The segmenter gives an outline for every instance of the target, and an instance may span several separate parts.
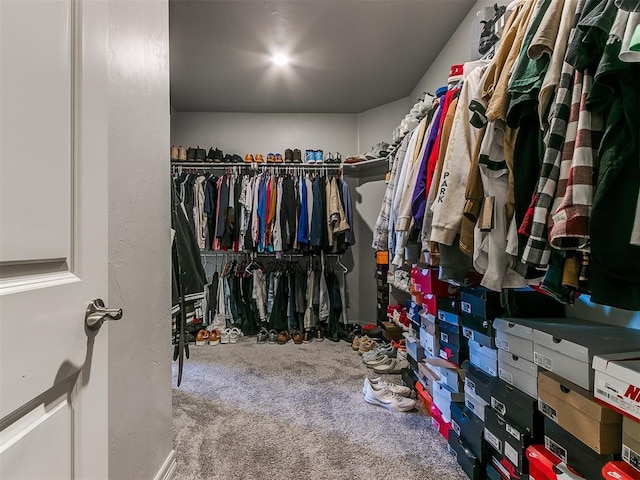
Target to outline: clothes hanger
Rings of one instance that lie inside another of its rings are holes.
[[[341,256],[338,256],[337,259],[336,265],[340,266],[343,270],[343,273],[348,273],[348,271],[347,267],[342,264],[341,260]]]

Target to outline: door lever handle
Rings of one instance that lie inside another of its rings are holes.
[[[85,323],[90,330],[98,330],[102,325],[105,320],[118,320],[122,318],[123,313],[123,309],[114,309],[106,308],[102,299],[97,299],[90,303],[86,310]]]

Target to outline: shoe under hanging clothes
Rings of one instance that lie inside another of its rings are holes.
[[[200,300],[204,297],[205,274],[201,262],[198,246],[193,229],[189,224],[187,212],[184,205],[179,200],[172,181],[171,190],[172,204],[171,208],[172,238],[172,315],[176,315],[176,345],[174,351],[174,360],[178,359],[178,376],[177,385],[181,384],[184,358],[185,353],[188,357],[188,343],[186,339],[186,319],[187,303],[192,305],[196,300]]]

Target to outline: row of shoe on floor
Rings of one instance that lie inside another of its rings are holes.
[[[357,336],[353,339],[352,348],[361,355],[364,365],[371,369],[377,374],[401,374],[403,368],[409,368],[409,364],[406,358],[406,351],[403,340],[384,343],[374,340],[375,328],[368,331],[371,336],[367,335]],[[417,406],[417,401],[411,398],[411,389],[405,386],[386,381],[379,377],[371,378],[365,377],[362,391],[365,402],[398,412],[407,412],[412,410]]]
[[[245,155],[244,160],[238,154],[226,154],[221,150],[213,147],[208,150],[198,147],[186,147],[171,145],[171,161],[177,161],[211,163],[262,163],[275,164],[290,163],[299,164],[303,162],[301,149],[286,149],[284,156],[279,153],[268,153],[266,157],[266,163],[263,154],[253,154],[249,153]],[[304,160],[307,163],[342,164],[342,155],[338,152],[333,153],[331,152],[324,153],[324,150],[306,150]]]

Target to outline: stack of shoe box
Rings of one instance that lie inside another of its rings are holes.
[[[376,264],[376,292],[377,314],[377,323],[380,327],[387,319],[387,308],[389,305],[389,287],[387,277],[388,265],[382,264]]]

